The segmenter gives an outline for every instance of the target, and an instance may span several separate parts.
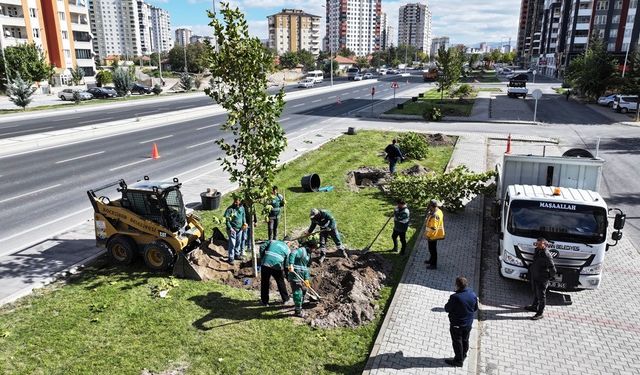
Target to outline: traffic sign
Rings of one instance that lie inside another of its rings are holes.
[[[399,87],[398,83],[394,81],[394,82],[391,83],[391,88],[395,89],[399,88]]]
[[[536,100],[540,99],[542,96],[542,91],[539,89],[535,89],[532,93],[532,97]]]

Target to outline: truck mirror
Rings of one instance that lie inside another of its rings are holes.
[[[612,233],[612,240],[616,241],[620,241],[622,239],[623,233],[621,231],[617,231]]]
[[[493,219],[497,219],[501,216],[500,215],[501,206],[499,201],[494,201],[491,207],[491,216]]]
[[[622,230],[625,224],[626,220],[626,214],[621,213],[617,213],[619,214],[616,214],[614,222],[614,229],[620,231],[618,230]]]

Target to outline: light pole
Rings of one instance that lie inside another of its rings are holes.
[[[330,78],[331,86],[335,85],[334,84],[334,80],[333,63],[333,46],[331,42],[331,33],[330,32],[328,36],[327,35],[330,52]],[[328,9],[326,5],[322,5],[320,6],[326,9],[327,15],[330,11],[329,8]]]
[[[624,63],[623,66],[622,78],[626,77],[625,76],[627,64],[628,58],[631,42],[629,42],[627,46]]]
[[[158,38],[157,53],[158,51],[158,60],[159,76],[161,83],[163,82],[162,71],[162,62],[161,55],[160,38]],[[162,40],[162,45],[164,42],[164,40]]]

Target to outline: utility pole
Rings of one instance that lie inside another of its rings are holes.
[[[188,73],[187,64],[187,46],[186,39],[184,39],[183,42],[184,61],[184,72],[187,73]]]

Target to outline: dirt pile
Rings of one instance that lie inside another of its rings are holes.
[[[416,164],[411,167],[400,172],[404,175],[411,176],[418,176],[426,174],[429,172],[429,169],[417,164]]]
[[[439,133],[435,133],[437,134],[425,134],[427,141],[430,146],[439,146],[454,145],[456,141],[456,138]]]
[[[375,187],[387,183],[389,178],[388,170],[384,169],[367,167],[362,167],[347,174],[347,183],[352,191],[357,191],[362,188],[369,187]]]

